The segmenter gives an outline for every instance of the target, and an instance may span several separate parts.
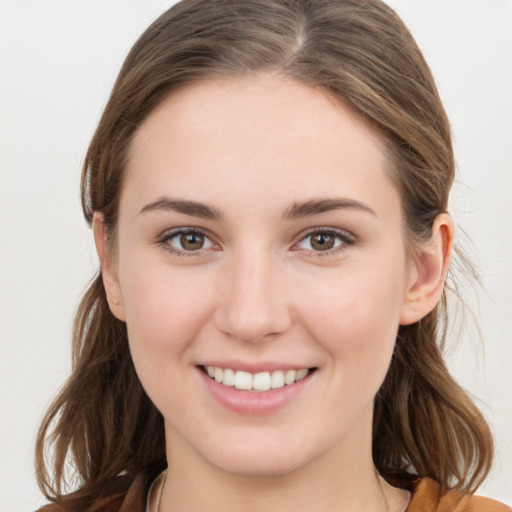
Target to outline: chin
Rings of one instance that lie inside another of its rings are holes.
[[[268,477],[270,478],[283,476],[291,473],[301,467],[301,463],[290,458],[274,458],[271,460],[263,460],[261,456],[251,458],[239,457],[235,457],[218,461],[210,461],[219,469],[227,473],[235,474],[244,477],[258,477],[263,478]]]
[[[248,477],[276,477],[291,473],[306,463],[299,448],[287,446],[283,443],[262,440],[258,442],[254,440],[250,443],[244,442],[233,444],[228,448],[219,446],[219,450],[208,454],[203,454],[210,464],[225,472]]]

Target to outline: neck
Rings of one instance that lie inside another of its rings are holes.
[[[391,512],[404,509],[408,501],[402,491],[392,488],[381,479],[374,468],[371,455],[371,443],[364,447],[349,442],[343,447],[337,447],[295,470],[281,474],[266,475],[236,474],[219,469],[203,459],[192,449],[187,449],[185,445],[168,453],[169,466],[166,484],[163,491],[159,512],[172,512],[185,510],[192,512],[207,510],[211,512],[227,512],[243,510],[249,512],[264,511],[269,512],[291,509],[295,512],[304,512],[313,510],[355,512]]]

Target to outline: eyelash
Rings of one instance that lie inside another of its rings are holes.
[[[340,243],[334,247],[324,251],[308,249],[302,249],[309,255],[319,258],[331,256],[339,253],[345,250],[348,246],[355,245],[356,241],[353,235],[343,230],[336,229],[329,227],[316,227],[309,230],[301,236],[300,240],[293,245],[292,250],[297,251],[301,249],[293,249],[314,235],[320,235],[331,236],[338,240]],[[187,251],[186,249],[177,249],[170,244],[171,240],[182,235],[190,234],[203,236],[212,246],[216,245],[206,231],[196,227],[188,227],[184,228],[179,228],[168,231],[158,238],[157,243],[165,250],[179,257],[196,257],[204,255],[204,251],[210,249],[210,247]]]
[[[315,235],[319,235],[332,236],[340,242],[339,245],[324,251],[304,249],[306,250],[309,256],[320,258],[336,255],[347,249],[348,247],[356,244],[356,240],[354,236],[346,231],[328,227],[316,227],[309,230],[301,236],[300,240],[294,245],[294,247]],[[299,248],[294,250],[300,250]]]
[[[212,246],[216,245],[206,231],[196,227],[188,227],[184,228],[178,228],[165,232],[156,242],[165,250],[178,257],[193,257],[202,256],[204,251],[210,248],[200,248],[202,249],[188,251],[184,249],[177,249],[170,244],[171,240],[182,235],[186,235],[189,234],[202,236],[212,244]]]

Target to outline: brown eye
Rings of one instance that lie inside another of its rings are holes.
[[[173,254],[186,255],[197,255],[202,254],[203,250],[215,248],[215,245],[209,237],[200,230],[192,227],[190,228],[179,228],[166,233],[161,239],[159,243],[166,249]]]
[[[333,228],[319,228],[316,230],[312,230],[305,236],[301,239],[295,247],[295,250],[299,249],[307,251],[311,253],[319,253],[334,254],[348,246],[353,245],[355,241],[352,235],[345,231]]]
[[[185,250],[190,251],[198,250],[203,248],[205,241],[205,236],[200,233],[185,233],[181,235],[180,240],[181,247]]]
[[[315,250],[321,251],[325,251],[331,249],[335,246],[335,238],[333,235],[325,233],[319,233],[311,236],[311,247]]]

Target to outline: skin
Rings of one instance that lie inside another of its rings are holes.
[[[371,458],[372,403],[389,366],[398,326],[420,320],[439,300],[449,262],[453,229],[449,216],[441,214],[435,222],[431,241],[416,249],[415,259],[408,256],[399,194],[387,175],[385,154],[381,141],[346,108],[328,98],[325,93],[278,75],[261,75],[243,79],[207,81],[179,90],[160,105],[140,127],[131,146],[121,199],[116,245],[109,249],[101,216],[95,216],[94,231],[107,294],[113,313],[127,324],[132,357],[143,386],[164,417],[169,470],[160,510],[284,510],[404,510],[409,494],[388,485],[377,477]],[[212,360],[264,364],[269,361],[316,369],[297,396],[274,413],[257,416],[230,411],[214,400],[205,386],[198,366]],[[203,249],[185,250],[175,229],[192,227],[206,233]],[[324,199],[349,202],[347,206],[289,215],[295,205]],[[326,226],[333,234],[334,248],[322,251],[311,243]],[[190,209],[169,201],[192,201],[209,207],[219,217],[207,218]]]

